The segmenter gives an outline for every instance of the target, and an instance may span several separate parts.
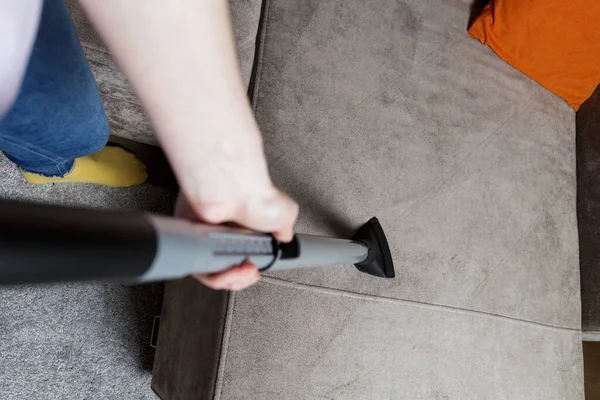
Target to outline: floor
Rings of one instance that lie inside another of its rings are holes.
[[[58,399],[156,399],[150,385],[153,350],[150,345],[153,317],[160,314],[163,288],[160,284],[130,287],[115,283],[71,283],[40,286],[0,287],[0,352],[2,359],[0,366],[0,399],[38,399],[51,400]],[[2,179],[0,198],[7,198],[92,207],[138,210],[169,214],[176,195],[172,184],[164,184],[168,179],[168,169],[158,157],[152,165],[167,172],[158,182],[127,189],[114,189],[84,184],[55,184],[35,186],[26,183],[14,166],[0,152],[0,175]]]

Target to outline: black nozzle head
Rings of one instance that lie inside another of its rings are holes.
[[[377,218],[373,216],[366,224],[361,227],[351,239],[365,244],[369,249],[368,255],[366,260],[355,265],[358,270],[374,276],[388,278],[395,278],[395,273],[392,258],[388,243],[382,228]]]

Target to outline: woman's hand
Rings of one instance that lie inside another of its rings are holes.
[[[197,204],[194,209],[182,194],[177,201],[176,216],[187,219],[217,224],[225,222],[234,222],[242,226],[255,230],[265,232],[272,232],[277,239],[284,242],[290,241],[293,237],[293,226],[298,213],[298,205],[286,195],[274,188],[269,188],[256,191],[253,198],[249,198],[245,201],[233,202],[224,201],[218,204]],[[212,274],[201,274],[194,276],[203,284],[213,289],[230,290],[241,290],[259,281],[260,275],[256,265],[247,262],[223,272]]]

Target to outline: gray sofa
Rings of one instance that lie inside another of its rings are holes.
[[[514,69],[466,34],[471,0],[339,1],[231,0],[232,12],[241,65],[262,131],[273,180],[301,203],[298,232],[346,236],[375,214],[382,222],[392,249],[398,275],[389,281],[361,274],[351,266],[269,273],[255,286],[239,293],[213,292],[190,280],[167,283],[152,385],[161,399],[337,399],[583,399],[583,375],[580,286],[576,208],[575,115],[568,105]],[[157,143],[135,97],[79,10],[71,5],[115,134],[146,143]],[[164,193],[167,204],[173,194]]]
[[[583,393],[578,247],[576,218],[575,139],[574,112],[565,103],[522,75],[466,34],[470,1],[393,1],[375,2],[266,0],[264,9],[252,97],[275,181],[299,200],[302,209],[297,231],[346,236],[373,215],[378,215],[388,234],[398,272],[396,280],[382,280],[361,274],[349,266],[268,274],[257,286],[239,293],[212,295],[195,282],[174,282],[167,286],[153,385],[160,398],[261,399],[582,399]]]

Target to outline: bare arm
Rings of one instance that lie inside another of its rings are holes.
[[[161,143],[175,171],[183,191],[195,213],[204,220],[214,223],[233,221],[254,229],[275,233],[282,240],[291,240],[293,223],[297,214],[297,204],[272,186],[263,151],[261,136],[246,96],[246,91],[238,68],[229,16],[227,0],[79,0],[133,86],[155,129]]]

